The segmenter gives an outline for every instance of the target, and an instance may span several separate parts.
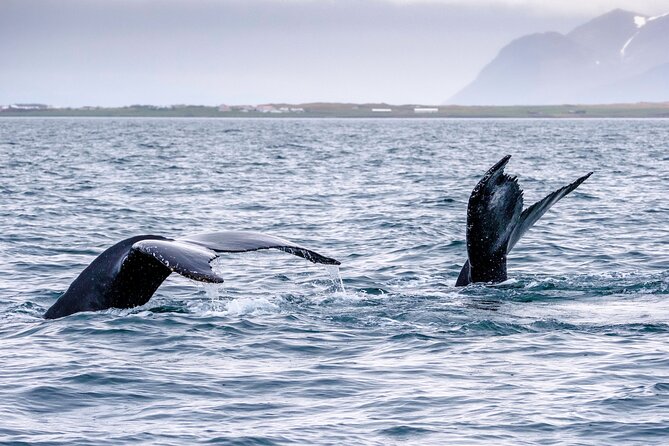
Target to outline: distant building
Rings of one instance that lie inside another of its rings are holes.
[[[220,112],[228,112],[232,111],[232,108],[229,106],[224,104],[220,104],[222,105],[219,105],[218,110]]]
[[[262,113],[281,112],[280,111],[276,109],[273,105],[266,104],[264,105],[260,105],[256,106],[255,110]]]
[[[419,113],[417,114],[424,113],[437,113],[439,112],[439,108],[435,107],[415,107],[414,109],[414,113]]]
[[[235,110],[237,110],[243,113],[248,113],[255,110],[255,107],[250,105],[239,105],[241,106],[236,106],[232,109]]]
[[[49,106],[44,104],[28,103],[24,103],[20,104],[12,104],[7,107],[7,109],[12,110],[45,110],[49,108]]]
[[[385,113],[392,112],[392,109],[390,108],[372,108],[371,110],[372,112]]]
[[[304,113],[305,111],[305,109],[301,107],[291,107],[290,110],[290,112],[295,113]]]

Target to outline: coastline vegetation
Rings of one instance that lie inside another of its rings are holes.
[[[476,106],[442,105],[443,106],[371,104],[333,103],[283,104],[267,104],[256,106],[219,106],[179,105],[163,107],[148,105],[134,105],[123,107],[97,107],[59,108],[44,106],[29,108],[22,108],[18,105],[6,106],[0,109],[0,117],[16,117],[20,116],[45,117],[166,117],[237,118],[241,117],[280,118],[298,117],[303,118],[669,118],[669,102],[655,103],[586,105],[565,104],[561,105],[505,106]]]

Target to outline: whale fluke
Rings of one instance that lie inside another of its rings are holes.
[[[208,233],[179,238],[178,240],[203,246],[218,252],[243,252],[268,249],[276,249],[293,254],[315,263],[338,265],[341,263],[334,259],[326,257],[314,251],[305,248],[284,239],[274,236],[256,232],[246,231],[226,231],[224,232]]]
[[[463,266],[456,282],[456,286],[463,286],[473,282],[487,282],[498,283],[507,279],[507,255],[523,235],[559,200],[574,190],[590,176],[592,171],[568,185],[555,191],[523,211],[523,193],[517,182],[517,178],[504,174],[504,168],[512,156],[507,155],[489,169],[473,190],[469,200],[467,216],[467,247],[468,259]]]
[[[143,254],[151,256],[171,271],[177,273],[193,280],[212,283],[221,283],[225,280],[213,272],[210,262],[218,256],[216,252],[206,248],[188,243],[172,240],[158,240],[148,239],[146,240],[141,240],[133,244],[131,253],[135,250]]]
[[[146,304],[164,280],[173,272],[198,281],[214,283],[220,283],[224,280],[211,269],[210,262],[224,252],[242,252],[266,249],[278,249],[304,258],[314,263],[337,265],[341,262],[280,238],[255,232],[230,231],[202,234],[174,239],[152,235],[140,235],[123,240],[104,251],[75,279],[67,290],[44,314],[45,319],[53,319],[84,311],[95,311],[111,308],[130,308]]]
[[[555,203],[574,190],[592,175],[592,171],[572,183],[557,190],[547,196],[543,199],[535,203],[524,210],[521,215],[520,220],[514,229],[508,243],[507,252],[510,252],[517,242]]]

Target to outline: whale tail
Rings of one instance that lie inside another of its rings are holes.
[[[520,219],[515,226],[508,243],[507,252],[510,252],[518,241],[551,207],[561,199],[573,191],[592,175],[592,171],[567,185],[553,192],[544,198],[524,210],[521,215]]]
[[[44,314],[45,319],[53,319],[84,311],[95,311],[110,308],[131,308],[147,303],[157,289],[170,274],[174,272],[197,281],[213,283],[221,283],[224,279],[212,269],[211,262],[222,253],[276,249],[290,253],[315,263],[339,265],[339,261],[278,237],[254,232],[229,231],[225,232],[208,233],[174,239],[151,235],[135,236],[122,241],[105,250],[75,279],[67,290]]]
[[[523,194],[517,182],[517,178],[506,175],[503,171],[511,156],[507,155],[488,171],[473,190],[469,200],[467,218],[467,245],[468,259],[463,266],[456,282],[456,286],[464,286],[473,282],[500,282],[507,279],[506,259],[508,254],[522,236],[559,200],[574,190],[590,176],[592,171],[568,185],[555,191],[523,211]]]

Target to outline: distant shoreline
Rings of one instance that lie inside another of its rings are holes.
[[[142,105],[115,108],[99,107],[65,108],[55,108],[39,104],[16,104],[0,109],[0,117],[148,117],[163,118],[186,117],[222,118],[354,118],[545,118],[669,118],[669,102],[654,103],[587,105],[500,106],[412,105],[329,103],[289,104],[265,104],[257,106],[206,106],[184,105],[165,107]]]

